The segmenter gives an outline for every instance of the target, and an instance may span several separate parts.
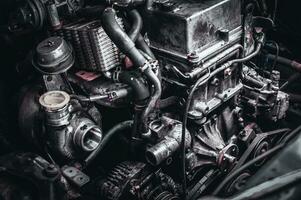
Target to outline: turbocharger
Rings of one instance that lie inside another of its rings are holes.
[[[80,106],[80,105],[71,103],[69,94],[63,91],[49,91],[40,96],[39,101],[43,111],[44,117],[44,122],[47,140],[49,146],[51,151],[59,157],[64,160],[72,160],[76,158],[80,158],[90,152],[94,151],[102,141],[102,130]]]

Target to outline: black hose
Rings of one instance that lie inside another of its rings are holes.
[[[145,41],[142,35],[140,33],[136,41],[136,43],[137,48],[138,48],[148,55],[153,59],[155,59],[155,55],[154,54],[148,45]]]
[[[297,61],[286,58],[280,56],[269,54],[268,53],[267,58],[270,60],[272,60],[284,65],[289,66],[293,69],[294,69],[299,72],[301,72],[301,63],[297,62]]]
[[[103,12],[104,11],[106,7],[102,6],[94,6],[92,7],[88,7],[82,8],[77,11],[76,15],[80,17],[100,17]]]
[[[108,131],[103,138],[102,142],[98,146],[84,161],[83,166],[85,167],[89,165],[97,156],[103,149],[108,143],[112,138],[114,136],[124,130],[127,129],[131,128],[133,124],[133,121],[125,121],[117,124]]]
[[[143,24],[143,22],[141,16],[138,11],[134,9],[134,10],[129,11],[128,14],[129,17],[131,22],[131,28],[128,33],[129,38],[134,42],[136,42],[137,38],[141,35],[140,34]]]
[[[148,89],[145,85],[140,79],[136,77],[134,73],[127,71],[123,71],[119,73],[118,78],[119,81],[128,85],[131,87],[134,93],[134,97],[136,102],[140,102],[145,100],[149,98],[150,94]]]
[[[112,8],[106,8],[102,15],[102,24],[105,31],[109,37],[122,52],[129,57],[134,64],[135,66],[140,67],[144,66],[144,64],[148,62],[147,61],[146,59],[139,51],[135,46],[134,42],[131,39],[122,29],[116,20],[116,11]]]
[[[297,74],[294,74],[290,77],[288,79],[280,88],[281,91],[285,91],[290,85],[291,84],[301,78],[301,74],[299,73],[295,73]]]
[[[160,104],[157,106],[161,109],[164,108],[177,104],[180,100],[182,98],[175,96],[169,96],[171,97],[167,97],[166,99],[161,99],[158,104]]]
[[[296,94],[288,93],[290,102],[295,103],[301,103],[301,95],[300,94]]]
[[[142,121],[144,125],[144,132],[148,130],[147,125],[147,120],[149,115],[155,108],[159,99],[160,99],[162,91],[162,88],[161,83],[159,79],[156,75],[152,70],[150,66],[148,66],[143,73],[145,74],[145,75],[148,79],[153,85],[155,89],[155,91],[153,95],[152,95],[148,104],[145,110],[143,111],[142,116]]]
[[[116,11],[112,8],[108,8],[103,12],[102,19],[102,24],[104,29],[110,38],[121,51],[130,58],[134,65],[142,69],[143,73],[147,78],[154,86],[155,90],[154,94],[152,95],[148,104],[142,114],[142,120],[144,129],[147,130],[147,119],[149,115],[154,109],[158,100],[159,100],[161,95],[162,89],[160,80],[152,70],[150,65],[145,65],[149,63],[143,54],[136,48],[134,43],[128,35],[123,31],[119,25],[116,20]]]
[[[141,50],[153,59],[155,59],[155,57],[152,51],[145,41],[143,37],[140,33],[143,25],[143,22],[141,16],[137,10],[131,10],[128,14],[129,17],[131,22],[132,23],[131,28],[128,33],[128,35],[132,40],[132,41],[136,43],[136,47]]]

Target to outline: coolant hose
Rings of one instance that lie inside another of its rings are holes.
[[[144,52],[148,55],[153,59],[155,59],[155,55],[154,54],[148,45],[145,41],[142,35],[140,33],[136,41],[136,43],[137,48],[138,48]]]
[[[131,28],[128,33],[129,38],[130,38],[134,43],[140,35],[141,30],[143,25],[143,22],[141,16],[138,11],[134,9],[134,10],[129,11],[128,14],[129,17],[131,22]]]
[[[141,50],[148,55],[153,59],[155,59],[155,57],[152,51],[145,41],[143,37],[140,33],[141,29],[142,29],[143,23],[141,16],[137,10],[132,10],[128,12],[128,15],[132,24],[130,25],[132,26],[128,33],[128,35],[132,40],[136,44],[137,48]]]
[[[127,71],[123,71],[118,74],[118,78],[117,79],[122,83],[124,83],[128,85],[132,88],[134,95],[135,100],[136,102],[140,102],[145,100],[149,98],[150,95],[149,90],[141,80],[134,75],[134,73]]]
[[[108,131],[103,138],[102,142],[98,146],[84,161],[83,166],[85,167],[89,165],[97,156],[103,149],[108,143],[112,138],[114,136],[124,130],[131,128],[133,124],[133,121],[131,120],[129,121],[125,121],[117,124]]]
[[[143,112],[142,115],[142,119],[144,127],[144,133],[147,132],[148,128],[147,127],[147,119],[149,115],[154,109],[156,107],[157,103],[161,96],[162,90],[162,88],[161,83],[159,79],[156,75],[152,70],[150,66],[148,66],[143,73],[144,73],[148,80],[154,85],[155,91],[153,95],[151,97],[147,107],[146,108]]]
[[[112,8],[106,8],[102,15],[102,24],[105,31],[109,37],[122,52],[131,59],[131,60],[137,67],[141,67],[145,65],[147,62],[146,58],[143,56],[135,46],[134,42],[131,39],[122,29],[116,20],[116,11]]]
[[[137,10],[132,10],[128,12],[128,15],[132,24],[130,25],[132,26],[128,33],[128,35],[136,45],[137,48],[141,50],[153,59],[155,59],[155,57],[152,51],[148,45],[145,41],[143,37],[140,33],[141,29],[142,29],[143,23],[141,16]]]

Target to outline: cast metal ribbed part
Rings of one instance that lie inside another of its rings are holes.
[[[74,49],[76,56],[76,67],[80,69],[91,71],[96,71],[105,72],[120,65],[122,55],[120,51],[110,39],[107,35],[103,29],[99,20],[87,21],[83,20],[79,20],[79,21],[66,25],[61,29],[53,34],[60,36],[71,43]],[[121,27],[124,28],[123,23],[121,18],[116,18]]]
[[[107,179],[104,183],[101,189],[101,192],[103,196],[104,197],[108,200],[119,200],[126,191],[125,187],[126,188],[127,188],[129,183],[132,179],[134,177],[138,174],[144,169],[146,165],[143,163],[126,161],[118,165],[108,174]]]

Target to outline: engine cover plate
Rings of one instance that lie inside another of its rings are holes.
[[[241,18],[240,0],[208,0],[204,1],[196,0],[159,0],[154,2],[153,6],[149,10],[147,29],[151,45],[154,49],[165,52],[170,52],[173,54],[184,57],[195,51],[201,51],[210,47],[220,42],[228,43],[235,39],[233,37],[241,26],[242,21]]]

